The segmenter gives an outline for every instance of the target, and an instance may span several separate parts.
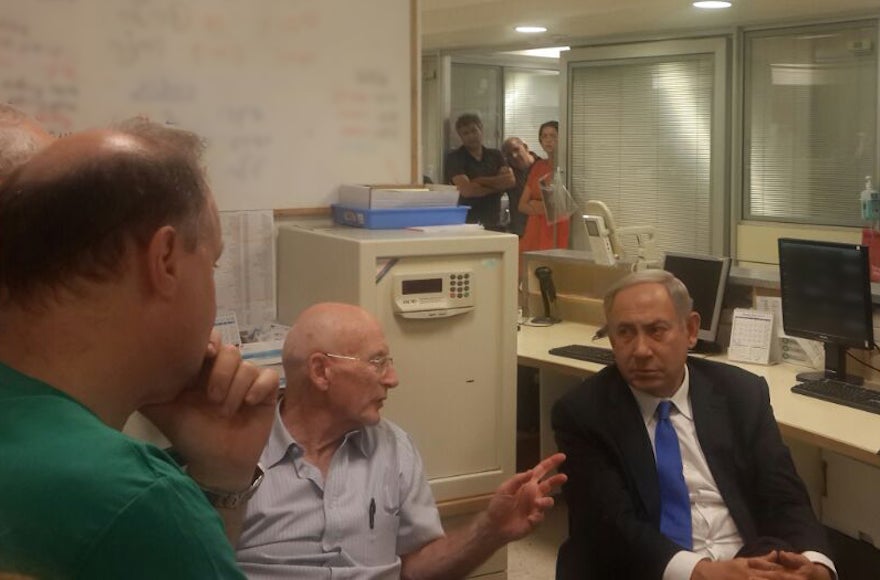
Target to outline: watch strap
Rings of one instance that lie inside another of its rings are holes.
[[[264,477],[264,472],[261,466],[257,465],[251,485],[247,488],[241,491],[233,492],[207,487],[200,487],[209,503],[216,508],[233,509],[243,504],[254,495],[262,482]]]

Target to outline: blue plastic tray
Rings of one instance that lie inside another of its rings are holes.
[[[351,207],[334,204],[332,206],[334,221],[339,224],[370,229],[397,229],[415,226],[446,225],[464,223],[468,210],[468,206],[373,209]]]

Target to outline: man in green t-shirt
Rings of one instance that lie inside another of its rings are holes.
[[[218,212],[200,165],[201,141],[194,134],[135,119],[114,129],[84,132],[57,140],[12,173],[0,188],[0,571],[40,578],[241,578],[230,543],[239,533],[243,507],[262,477],[257,462],[271,427],[279,377],[243,362],[235,346],[223,346],[211,334],[215,311],[213,268],[222,250]],[[187,465],[186,473],[163,451],[118,432],[128,416],[139,409],[163,431]]]

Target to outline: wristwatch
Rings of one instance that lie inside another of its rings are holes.
[[[251,485],[247,488],[241,491],[233,492],[206,487],[200,487],[206,498],[213,507],[226,509],[232,509],[241,505],[253,496],[262,482],[264,477],[264,470],[257,464]]]

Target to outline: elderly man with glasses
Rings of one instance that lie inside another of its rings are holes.
[[[502,546],[531,532],[554,502],[549,493],[564,483],[565,475],[545,476],[559,466],[565,457],[557,453],[526,472],[514,476],[499,487],[486,510],[477,515],[470,524],[445,535],[418,452],[408,434],[380,415],[384,400],[399,382],[381,326],[373,316],[357,306],[325,302],[305,309],[289,331],[282,354],[288,387],[277,408],[275,425],[260,461],[265,473],[263,484],[248,504],[243,531],[238,546],[237,559],[250,579],[301,578],[389,579],[394,578],[462,578]]]

